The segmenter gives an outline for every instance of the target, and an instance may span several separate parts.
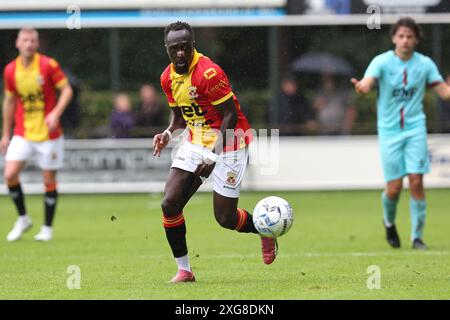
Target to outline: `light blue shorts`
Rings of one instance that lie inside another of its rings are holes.
[[[383,169],[385,181],[387,182],[401,178],[408,174],[425,174],[430,172],[429,156],[427,142],[427,132],[425,126],[419,126],[411,129],[407,129],[397,132],[379,132],[379,144],[381,156],[381,161]]]

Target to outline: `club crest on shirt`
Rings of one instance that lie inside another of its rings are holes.
[[[197,88],[195,86],[191,86],[189,87],[188,88],[188,93],[189,99],[193,100],[194,99],[198,97]]]
[[[226,182],[227,184],[232,186],[236,185],[237,181],[236,182],[237,173],[233,171],[229,171],[227,174],[227,178]]]

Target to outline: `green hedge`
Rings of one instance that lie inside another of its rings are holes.
[[[113,93],[110,91],[95,91],[83,88],[80,97],[80,121],[79,128],[72,133],[73,138],[106,137],[112,108]],[[262,128],[267,128],[268,113],[270,100],[270,94],[269,90],[246,90],[237,93],[243,111],[247,116],[253,128],[257,129]],[[354,97],[356,105],[358,109],[358,116],[351,134],[376,134],[376,92],[372,91],[369,95],[358,95]],[[438,96],[432,91],[428,90],[424,100],[425,110],[428,120],[428,128],[430,132],[436,132]],[[144,133],[152,134],[162,128],[142,128],[136,130],[140,137]],[[136,106],[138,102],[138,92],[127,92],[132,100],[133,106]]]

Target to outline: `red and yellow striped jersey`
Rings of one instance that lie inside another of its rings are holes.
[[[8,64],[4,70],[4,85],[5,95],[15,96],[16,100],[16,106],[14,116],[14,135],[22,136],[28,140],[37,142],[56,139],[62,135],[62,129],[60,126],[55,130],[50,133],[44,121],[46,115],[52,111],[56,105],[57,101],[57,94],[56,90],[66,85],[68,81],[58,63],[53,59],[42,54],[36,53],[31,64],[27,67],[23,66],[20,56]]]
[[[216,142],[221,125],[223,121],[223,117],[216,106],[228,99],[233,98],[237,112],[237,122],[234,132],[234,139],[229,139],[224,151],[230,151],[237,150],[246,146],[252,141],[253,137],[247,120],[241,110],[240,105],[236,97],[232,91],[228,78],[222,69],[210,59],[195,50],[193,58],[187,74],[180,75],[176,73],[173,64],[170,64],[161,75],[161,85],[166,95],[170,107],[180,107],[184,119],[190,130],[189,139],[190,143],[201,145],[212,149]]]

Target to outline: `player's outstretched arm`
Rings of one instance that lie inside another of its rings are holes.
[[[2,113],[3,117],[2,130],[2,135],[0,147],[1,154],[5,154],[9,144],[13,119],[14,110],[15,106],[15,96],[5,94],[3,102],[3,108]]]
[[[446,82],[442,82],[433,87],[434,91],[438,94],[441,99],[446,100],[450,100],[450,84],[449,86]]]
[[[163,132],[155,135],[153,139],[153,150],[154,148],[153,155],[159,157],[160,157],[161,152],[168,144],[172,138],[172,134],[175,130],[182,129],[186,128],[186,123],[182,115],[181,111],[179,107],[172,107],[172,116],[170,124],[168,128]]]
[[[358,80],[355,78],[351,78],[351,81],[355,88],[356,93],[361,94],[365,94],[369,93],[375,84],[375,78],[369,77],[364,77],[363,79],[359,80]]]

